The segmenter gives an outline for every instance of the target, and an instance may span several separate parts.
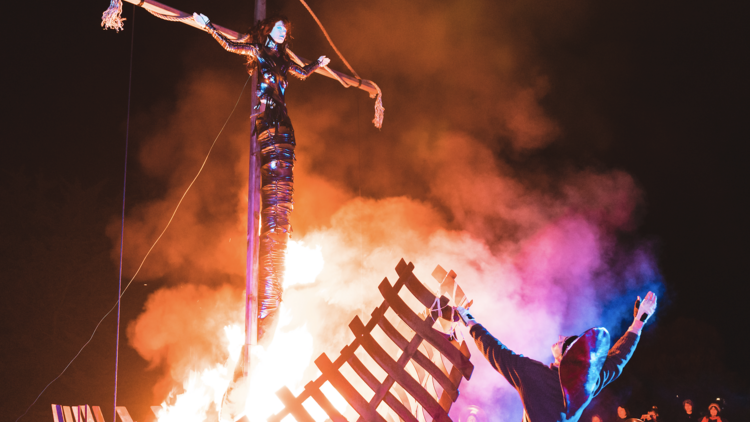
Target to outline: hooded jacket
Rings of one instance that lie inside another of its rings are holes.
[[[617,379],[634,352],[640,336],[632,332],[626,332],[605,355],[609,345],[608,333],[602,328],[595,328],[586,332],[569,347],[560,364],[564,378],[561,383],[560,370],[557,366],[550,366],[516,353],[509,349],[493,336],[480,324],[476,324],[469,330],[480,351],[490,363],[518,392],[524,408],[524,422],[573,422],[578,421],[584,409],[597,394],[607,385]],[[584,362],[581,358],[586,350],[591,352],[590,362]]]

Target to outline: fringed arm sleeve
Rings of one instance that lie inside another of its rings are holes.
[[[241,43],[230,40],[218,31],[217,31],[213,25],[209,22],[206,26],[207,30],[218,43],[226,50],[232,53],[256,57],[258,56],[258,50],[255,45],[246,43]]]
[[[316,60],[307,65],[303,67],[298,66],[296,63],[292,63],[289,69],[289,73],[302,80],[304,80],[316,70],[320,67],[320,63]]]

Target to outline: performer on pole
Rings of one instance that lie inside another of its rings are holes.
[[[524,422],[573,422],[578,421],[584,409],[603,388],[619,377],[624,367],[631,357],[638,343],[643,325],[656,309],[656,295],[650,291],[641,304],[639,296],[635,306],[634,320],[627,332],[610,348],[609,334],[603,327],[593,328],[578,336],[561,337],[551,348],[556,361],[549,366],[527,357],[514,353],[493,336],[462,307],[457,307],[457,311],[467,326],[479,349],[494,368],[519,392],[524,408]]]
[[[290,59],[287,49],[291,26],[287,18],[278,16],[259,21],[252,29],[247,41],[239,42],[230,40],[214,28],[205,15],[195,13],[193,17],[196,23],[206,30],[229,52],[247,56],[248,73],[257,73],[256,95],[259,100],[253,114],[255,119],[253,133],[257,138],[261,154],[261,195],[262,199],[259,262],[258,317],[258,339],[262,339],[265,333],[270,331],[275,322],[274,316],[280,305],[281,299],[286,247],[291,231],[289,215],[293,207],[293,175],[295,139],[292,124],[288,116],[285,100],[288,73],[304,80],[320,66],[325,66],[331,61],[324,55],[316,61],[302,68]]]

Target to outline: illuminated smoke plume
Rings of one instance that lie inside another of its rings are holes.
[[[394,268],[400,257],[415,263],[418,277],[427,283],[436,264],[455,271],[465,292],[475,300],[473,314],[513,350],[546,362],[553,360],[549,348],[559,334],[577,333],[597,324],[618,328],[627,317],[635,295],[660,287],[660,276],[649,244],[633,235],[645,200],[635,181],[625,172],[564,163],[552,165],[539,156],[565,132],[565,123],[546,113],[542,100],[552,92],[544,59],[536,49],[536,37],[568,34],[586,15],[583,3],[533,8],[526,2],[425,2],[322,2],[317,12],[359,73],[378,82],[385,92],[386,119],[381,133],[367,125],[373,104],[360,92],[352,92],[318,76],[289,85],[289,108],[298,138],[293,239],[321,247],[326,264],[315,284],[287,289],[283,298],[293,317],[290,329],[306,324],[314,340],[314,358],[323,351],[334,357],[351,338],[347,325],[355,314],[367,319],[371,310],[381,302],[376,285],[386,276],[395,281]],[[244,285],[247,139],[250,127],[243,115],[230,124],[203,173],[144,268],[141,279],[160,279],[165,283],[128,330],[130,344],[155,367],[164,370],[164,381],[155,387],[153,405],[162,401],[172,386],[181,384],[186,370],[227,358],[220,346],[223,325],[242,322],[242,291]],[[149,129],[138,158],[145,177],[162,188],[153,194],[156,199],[137,204],[126,221],[127,268],[132,271],[165,223],[232,105],[243,81],[241,64],[233,68],[198,70],[185,79],[175,111],[156,122],[139,119]],[[520,401],[504,380],[487,365],[472,345],[476,368],[472,380],[464,384],[454,418],[464,405],[478,404],[494,422],[520,419]],[[291,6],[286,12],[295,22],[296,52],[307,57],[330,53],[305,14]],[[208,38],[194,49],[219,48]],[[187,304],[199,297],[204,307],[197,311]],[[314,366],[306,371],[307,381],[314,376]],[[117,238],[117,225],[112,224],[112,237]]]

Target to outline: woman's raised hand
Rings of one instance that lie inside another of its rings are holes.
[[[330,59],[328,58],[324,55],[325,56],[320,56],[317,60],[320,66],[326,66],[330,63]]]
[[[194,13],[193,16],[194,21],[199,25],[201,29],[205,29],[205,28],[209,21],[208,17],[202,14],[196,13]]]

